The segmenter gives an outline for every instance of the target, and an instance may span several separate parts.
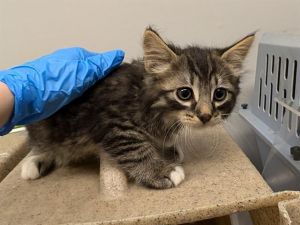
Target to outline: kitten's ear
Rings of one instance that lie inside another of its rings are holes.
[[[144,53],[144,62],[145,70],[150,73],[162,73],[167,70],[170,66],[172,62],[173,62],[177,59],[177,55],[172,51],[158,34],[158,33],[151,28],[150,27],[145,30],[144,35],[143,45]]]
[[[221,58],[225,61],[230,65],[234,72],[238,74],[242,67],[242,64],[253,42],[255,38],[255,33],[253,33],[245,37],[241,40],[232,45],[227,48],[223,49],[221,53]]]

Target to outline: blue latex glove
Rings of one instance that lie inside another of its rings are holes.
[[[124,57],[124,52],[120,50],[111,51],[99,54],[91,52],[81,48],[70,48],[60,50],[40,58],[12,68],[7,70],[0,71],[0,81],[5,83],[9,88],[15,97],[14,110],[13,114],[9,122],[0,129],[0,135],[6,135],[16,125],[28,124],[48,117],[65,105],[69,103],[74,99],[78,97],[98,80],[102,78],[121,63]]]

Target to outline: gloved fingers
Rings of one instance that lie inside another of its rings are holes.
[[[122,61],[124,57],[124,52],[121,50],[115,50],[102,53],[98,53],[86,50],[86,49],[78,47],[73,47],[71,48],[67,48],[58,50],[50,54],[40,58],[40,59],[45,60],[50,60],[48,59],[55,60],[85,60],[90,57],[95,56],[99,56],[103,54],[104,55],[108,54],[109,55],[104,57],[110,57],[119,59],[119,57],[122,57]],[[115,53],[115,57],[114,55]]]
[[[103,77],[109,73],[109,72],[115,68],[120,65],[124,58],[124,51],[120,50],[112,50],[114,51],[110,51],[91,56],[86,59],[91,64],[96,66],[98,70],[97,72],[98,78],[99,79]]]
[[[73,47],[71,48],[67,48],[58,50],[50,54],[44,56],[31,62],[36,63],[37,61],[58,60],[65,60],[69,61],[74,60],[84,60],[88,57],[93,56],[98,54],[99,53],[92,52],[87,50],[83,48],[77,47]]]
[[[109,67],[115,68],[117,66],[123,61],[124,57],[124,51],[120,50],[115,50],[102,53],[95,53],[79,47],[75,47],[73,48],[69,48],[61,49],[50,54],[26,63],[24,64],[34,67],[37,65],[42,65],[50,61],[59,61],[63,63],[66,62],[66,63],[70,61],[86,61],[88,60],[98,67],[102,68],[98,68],[101,72],[105,72]],[[101,64],[104,63],[104,65]]]

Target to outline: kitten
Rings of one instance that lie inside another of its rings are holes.
[[[25,179],[35,179],[46,174],[53,167],[59,167],[74,161],[79,161],[88,154],[98,155],[101,147],[116,162],[129,178],[139,184],[154,188],[164,189],[176,186],[184,180],[184,171],[181,165],[183,154],[179,149],[175,150],[174,138],[184,126],[201,127],[218,123],[227,117],[234,107],[239,90],[239,79],[243,61],[254,39],[254,34],[249,35],[233,45],[223,49],[213,48],[201,48],[197,46],[189,46],[183,49],[165,42],[156,31],[149,27],[145,30],[143,42],[144,55],[143,60],[136,60],[131,63],[124,63],[106,78],[100,81],[72,103],[66,106],[49,118],[34,124],[27,126],[31,150],[22,167],[21,177]]]

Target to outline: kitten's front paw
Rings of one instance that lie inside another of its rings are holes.
[[[35,160],[26,159],[23,164],[22,166],[21,173],[21,177],[26,180],[33,180],[39,178],[40,176],[39,170],[37,164],[33,161]]]
[[[158,189],[166,189],[178,186],[185,178],[185,176],[184,171],[182,166],[170,166],[170,167],[165,169],[162,173],[149,180],[147,180],[145,184],[150,187]]]
[[[176,166],[173,171],[172,170],[169,176],[169,178],[172,182],[174,186],[176,186],[180,184],[185,178],[185,174],[182,166]]]

